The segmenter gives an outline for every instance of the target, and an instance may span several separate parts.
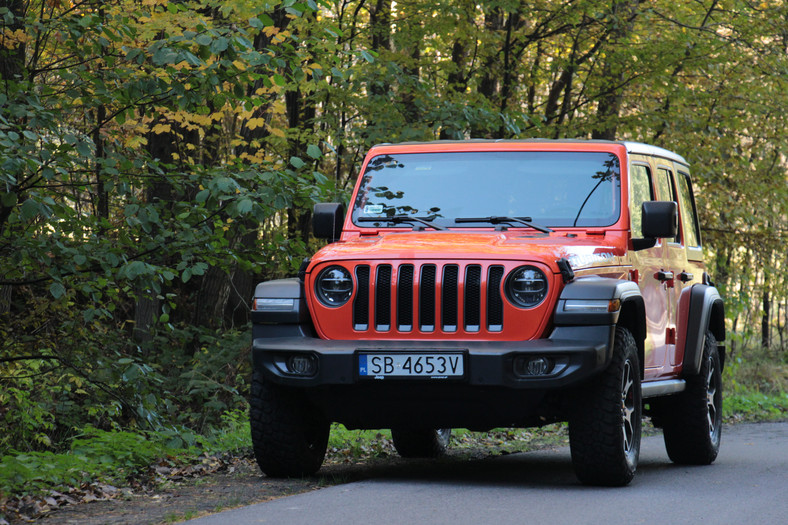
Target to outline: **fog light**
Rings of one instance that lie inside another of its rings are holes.
[[[288,372],[296,375],[305,376],[314,376],[317,370],[317,360],[314,355],[301,354],[299,355],[293,355],[288,357],[286,361]]]
[[[550,374],[554,366],[552,361],[548,358],[540,356],[538,357],[517,357],[514,362],[514,372],[517,376],[522,377],[544,376]]]

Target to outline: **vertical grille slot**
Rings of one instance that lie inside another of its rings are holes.
[[[489,270],[487,288],[487,329],[491,332],[500,332],[503,328],[503,302],[500,291],[504,270],[503,266],[491,266]]]
[[[392,267],[389,265],[380,265],[377,269],[377,273],[375,287],[375,327],[377,331],[388,331],[391,326],[391,285]]]
[[[413,289],[414,265],[401,265],[398,272],[397,297],[397,329],[402,332],[408,332],[412,330],[413,326]]]
[[[432,332],[435,328],[435,309],[436,287],[436,265],[424,265],[421,270],[419,289],[419,322],[420,330],[426,332]]]
[[[446,265],[443,270],[442,291],[442,329],[446,332],[456,332],[458,323],[458,285],[459,267],[456,265]]]
[[[481,320],[481,266],[477,265],[470,265],[466,267],[464,293],[464,326],[466,331],[471,332],[477,332],[480,330]]]
[[[359,331],[366,331],[369,327],[369,289],[370,267],[366,265],[358,265],[355,270],[358,287],[353,304],[353,329]]]

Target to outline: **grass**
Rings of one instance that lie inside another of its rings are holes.
[[[788,418],[788,393],[784,392],[778,393],[764,393],[756,391],[735,393],[726,396],[723,405],[723,416],[727,422],[735,422],[776,421]]]

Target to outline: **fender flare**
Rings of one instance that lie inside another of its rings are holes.
[[[595,276],[591,276],[575,279],[566,285],[562,291],[556,306],[554,314],[554,323],[556,327],[586,325],[606,325],[613,326],[619,324],[627,327],[632,333],[637,343],[641,359],[641,368],[647,330],[646,326],[645,303],[640,289],[637,284],[629,280],[606,278]],[[622,303],[619,309],[613,312],[601,311],[566,310],[567,301],[595,301],[603,301],[618,300]]]
[[[306,301],[303,281],[298,278],[290,278],[267,281],[257,284],[254,294],[251,314],[253,339],[291,336],[314,337],[314,329],[310,313]],[[258,299],[265,299],[274,300],[271,305],[264,306],[259,309],[255,309],[255,304]]]
[[[690,291],[689,306],[685,326],[683,370],[683,375],[696,375],[700,372],[704,340],[706,329],[710,330],[718,342],[725,341],[724,303],[719,293],[715,287],[702,284],[694,284]],[[724,358],[722,354],[721,359],[724,363]]]

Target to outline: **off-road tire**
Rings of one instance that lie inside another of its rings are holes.
[[[622,486],[628,484],[634,476],[638,464],[641,436],[642,399],[640,367],[636,343],[629,329],[617,327],[615,333],[614,353],[611,363],[602,374],[592,379],[592,383],[577,393],[569,424],[570,447],[573,465],[578,478],[583,484],[605,486]]]
[[[451,429],[392,429],[391,432],[395,448],[400,456],[406,458],[430,458],[439,457],[445,454],[448,448],[451,433]]]
[[[716,341],[713,334],[707,331],[705,335],[701,368],[699,375],[686,378],[686,388],[682,393],[666,398],[661,415],[665,445],[669,457],[675,464],[707,465],[712,463],[718,455],[721,438],[722,414],[722,393],[721,362]]]
[[[321,467],[325,455],[330,428],[330,423],[312,406],[307,402],[302,393],[295,389],[289,389],[266,381],[260,372],[254,371],[252,380],[250,404],[250,422],[253,448],[256,460],[263,473],[270,477],[300,477],[313,474]]]

